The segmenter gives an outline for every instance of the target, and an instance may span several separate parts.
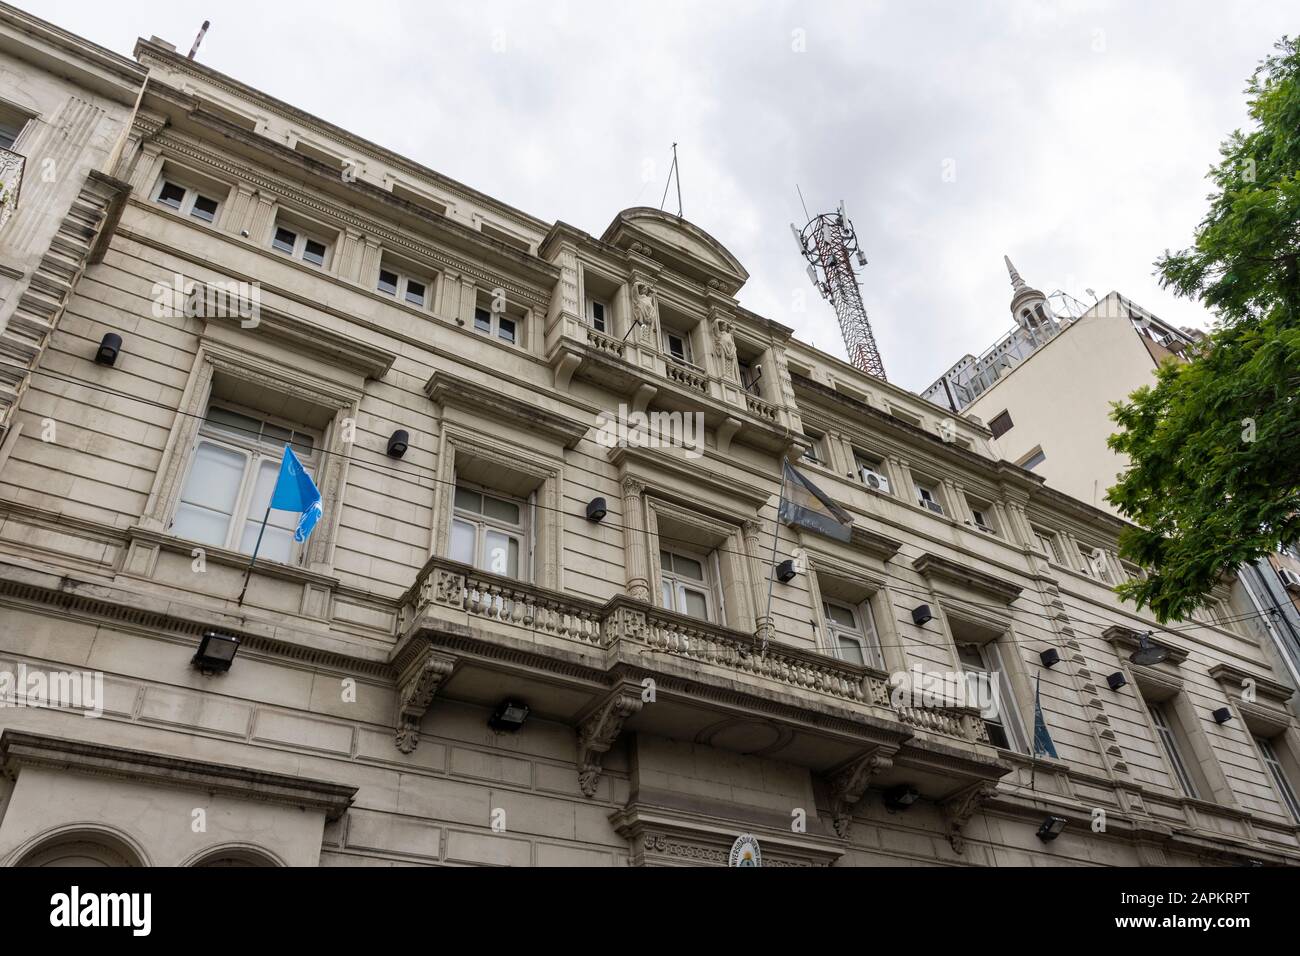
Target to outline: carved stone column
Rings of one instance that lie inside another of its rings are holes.
[[[625,477],[622,481],[624,538],[626,574],[626,590],[629,596],[640,601],[650,601],[643,499],[645,485],[633,477]]]

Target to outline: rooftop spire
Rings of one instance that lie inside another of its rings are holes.
[[[1027,287],[1026,284],[1012,263],[1008,255],[1004,255],[1004,260],[1010,276],[1013,287],[1013,291],[1018,292]]]

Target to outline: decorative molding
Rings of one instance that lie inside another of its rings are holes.
[[[410,754],[418,747],[421,720],[431,704],[438,690],[455,669],[456,657],[435,651],[427,642],[403,670],[397,680],[399,701],[395,739],[395,744],[402,753]]]
[[[851,830],[853,811],[864,795],[873,776],[891,768],[896,749],[877,747],[855,758],[829,776],[829,786],[834,829],[841,838],[848,839]]]
[[[1102,632],[1102,638],[1113,645],[1121,658],[1125,657],[1124,651],[1132,652],[1138,649],[1142,632],[1120,625],[1112,625]],[[1169,653],[1166,662],[1175,666],[1180,664],[1188,658],[1188,651],[1164,641],[1163,637],[1153,632],[1151,642],[1166,649]]]
[[[1272,700],[1283,705],[1294,695],[1295,690],[1286,684],[1270,678],[1262,677],[1228,663],[1219,663],[1210,668],[1208,672],[1210,677],[1218,682],[1226,688],[1232,688],[1239,691],[1249,682],[1253,685],[1258,695]]]
[[[962,585],[983,593],[1008,604],[1014,602],[1023,590],[1020,586],[982,571],[961,564],[953,560],[930,553],[923,553],[912,562],[914,569],[924,577]]]
[[[588,716],[579,721],[577,729],[578,746],[577,755],[579,783],[585,796],[594,798],[602,770],[603,755],[611,748],[622,729],[625,721],[640,711],[643,705],[640,686],[631,682],[624,682],[613,689]]]
[[[482,414],[522,425],[559,443],[567,450],[573,449],[589,430],[588,426],[574,421],[571,417],[544,409],[532,402],[510,396],[499,390],[454,374],[442,368],[433,373],[425,386],[425,393],[431,401],[440,406],[457,406]]]
[[[336,820],[349,808],[357,792],[357,787],[295,775],[284,774],[90,742],[22,732],[6,729],[0,737],[0,764],[9,775],[28,766],[123,778],[147,783],[191,789],[323,812],[328,820]]]
[[[985,802],[996,792],[996,783],[981,781],[957,792],[940,803],[941,813],[948,831],[948,839],[954,851],[959,854],[963,853],[965,848],[964,827]]]

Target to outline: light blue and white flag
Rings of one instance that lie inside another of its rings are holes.
[[[300,516],[294,535],[295,542],[303,542],[308,538],[323,513],[320,492],[290,447],[286,445],[280,470],[270,503],[272,509],[297,512]]]

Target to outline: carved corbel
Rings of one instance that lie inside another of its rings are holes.
[[[579,722],[577,730],[578,746],[577,759],[580,785],[583,792],[589,798],[595,795],[601,773],[603,756],[611,748],[621,731],[626,720],[640,711],[643,705],[639,687],[631,684],[623,684],[611,691],[589,715]]]
[[[395,741],[397,748],[403,753],[412,753],[418,745],[420,723],[442,683],[452,674],[455,664],[455,658],[435,651],[430,647],[425,647],[404,670],[398,681],[399,701]]]
[[[960,854],[964,852],[965,840],[961,830],[982,805],[996,790],[996,784],[988,781],[982,781],[960,791],[940,804],[940,809],[948,831],[948,839],[954,851]]]
[[[853,811],[864,795],[873,776],[892,767],[894,750],[877,748],[854,759],[832,774],[829,781],[833,822],[836,833],[842,838],[848,839],[851,829]]]

